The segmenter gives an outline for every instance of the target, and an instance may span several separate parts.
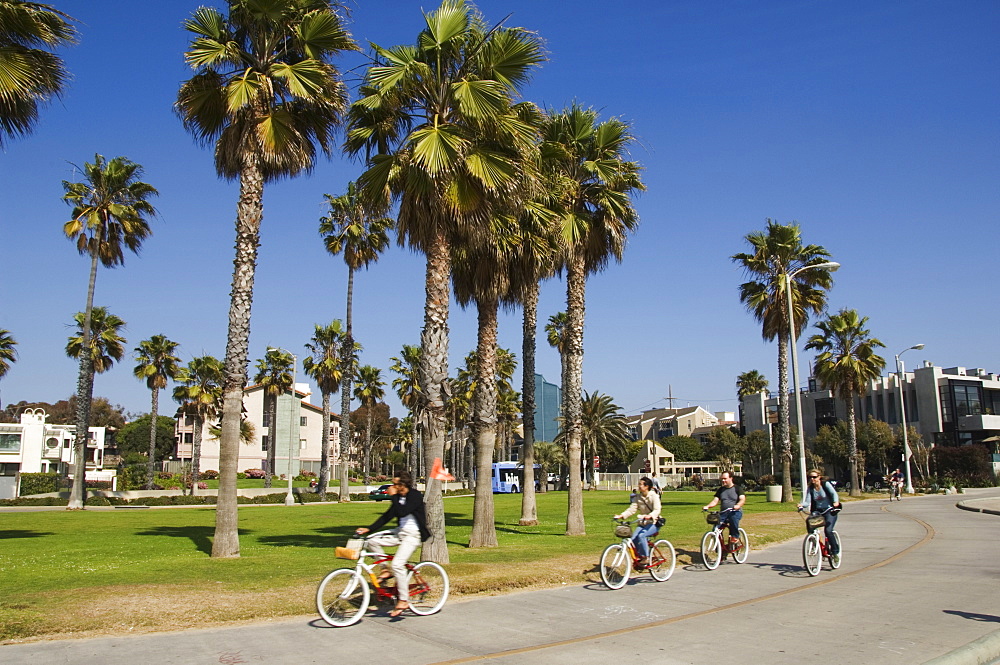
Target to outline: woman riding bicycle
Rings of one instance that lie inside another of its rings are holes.
[[[833,536],[838,512],[841,507],[838,494],[832,484],[823,477],[817,469],[813,469],[808,472],[807,476],[809,483],[801,504],[798,505],[799,510],[808,510],[811,515],[823,515],[825,522],[824,530],[832,556],[839,556],[839,540]]]
[[[638,512],[638,516],[636,527],[631,537],[637,553],[640,558],[636,568],[649,566],[649,549],[648,540],[656,535],[659,531],[658,522],[660,518],[661,504],[659,495],[653,489],[653,483],[650,478],[644,477],[639,480],[638,493],[628,509],[620,514],[614,516],[615,519],[623,520]]]
[[[406,471],[399,471],[393,479],[393,483],[387,491],[390,496],[391,504],[384,514],[368,527],[357,528],[357,533],[361,535],[377,530],[394,517],[398,519],[398,527],[370,537],[367,541],[368,550],[377,555],[384,553],[383,547],[399,546],[391,562],[391,573],[395,578],[398,602],[389,615],[396,618],[409,607],[409,589],[406,566],[409,558],[419,545],[431,535],[427,528],[424,504],[421,493],[414,488],[411,474]],[[387,579],[390,575],[387,570],[378,579]]]

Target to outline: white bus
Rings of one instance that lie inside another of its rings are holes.
[[[492,463],[492,493],[518,493],[523,489],[524,474],[519,462],[507,461]],[[534,465],[536,490],[542,481],[540,465]]]

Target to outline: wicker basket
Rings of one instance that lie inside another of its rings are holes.
[[[719,511],[713,511],[706,514],[706,522],[711,525],[718,524],[719,520]]]
[[[364,543],[364,540],[360,538],[352,538],[347,540],[346,547],[336,547],[336,557],[351,560],[357,560]]]
[[[810,515],[806,520],[807,527],[810,531],[815,529],[820,528],[825,526],[825,519],[823,515]]]
[[[630,537],[632,533],[631,528],[627,525],[619,525],[615,527],[614,533],[616,537],[623,538]]]

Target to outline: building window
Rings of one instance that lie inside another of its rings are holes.
[[[184,433],[184,443],[189,444],[193,443],[193,433]]]
[[[300,427],[306,427],[307,425],[307,416],[300,416]]]
[[[20,433],[16,433],[12,434],[9,433],[5,434],[0,434],[0,451],[5,452],[19,452],[21,447],[21,437]]]
[[[270,427],[270,410],[265,410],[262,417],[262,427]]]
[[[959,417],[970,415],[982,415],[982,406],[981,387],[979,384],[975,384],[964,382],[953,382],[952,387],[954,397],[955,415]]]
[[[945,423],[950,423],[953,419],[952,400],[947,385],[942,385],[939,389],[940,400],[941,404],[942,421]]]
[[[267,435],[263,435],[261,440],[262,442],[262,450],[266,452],[267,450],[268,452],[269,440],[268,442],[269,437]]]
[[[876,419],[884,422],[886,421],[884,400],[882,395],[876,395]]]
[[[896,411],[896,393],[892,393],[888,395],[888,415],[887,424],[897,424]]]

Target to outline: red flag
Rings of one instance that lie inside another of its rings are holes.
[[[443,481],[454,481],[455,479],[444,467],[443,469],[441,458],[435,458],[430,475],[430,478]]]

